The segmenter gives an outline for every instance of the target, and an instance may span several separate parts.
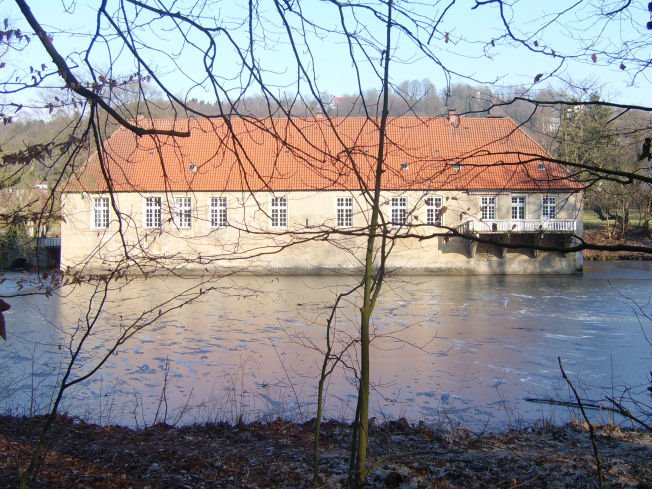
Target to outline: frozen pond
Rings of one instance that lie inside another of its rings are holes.
[[[569,417],[568,409],[523,401],[526,397],[571,399],[561,378],[556,357],[560,356],[568,373],[585,396],[595,400],[627,388],[644,400],[652,358],[652,347],[646,343],[641,327],[651,336],[652,324],[637,321],[630,299],[647,308],[652,291],[652,263],[642,262],[587,263],[584,276],[454,276],[398,277],[388,280],[375,314],[372,360],[373,416],[461,424],[474,429],[504,427],[544,417],[560,423]],[[158,278],[119,283],[108,295],[90,342],[80,355],[72,378],[89,371],[134,318],[151,308],[148,319],[178,304],[166,302],[179,294],[188,299],[202,287],[202,298],[164,315],[141,330],[111,354],[107,364],[90,379],[73,387],[64,398],[62,410],[90,421],[141,426],[165,419],[168,423],[286,417],[306,421],[314,416],[317,383],[325,344],[325,323],[336,295],[349,289],[353,281],[343,277],[232,277],[200,284],[198,279]],[[6,299],[13,307],[6,313],[9,341],[0,343],[0,410],[17,414],[41,413],[51,402],[52,389],[69,357],[70,336],[77,327],[76,340],[80,337],[97,304],[87,313],[91,287],[66,290],[50,299],[37,295]],[[357,367],[356,346],[349,346],[327,384],[326,416],[338,419],[351,419],[355,409],[355,374]],[[354,293],[336,312],[334,353],[343,352],[353,337],[358,324],[357,297]],[[2,294],[12,294],[19,276],[10,274],[2,285]]]

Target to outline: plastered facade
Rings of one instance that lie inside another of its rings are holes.
[[[62,197],[63,212],[61,262],[63,269],[97,273],[119,266],[126,271],[151,272],[170,270],[200,273],[223,270],[243,273],[294,274],[343,273],[359,271],[363,265],[370,208],[361,192],[329,191],[295,192],[194,192],[146,193],[126,192],[109,194],[66,193]],[[383,220],[389,224],[392,220],[392,197],[406,198],[405,224],[387,226],[388,246],[393,246],[387,264],[389,270],[406,274],[451,273],[487,274],[492,273],[572,273],[582,270],[582,253],[562,253],[550,251],[534,253],[526,248],[532,234],[515,232],[480,236],[496,240],[496,244],[480,243],[471,253],[468,240],[450,234],[470,221],[482,225],[482,198],[494,198],[495,221],[510,221],[512,217],[513,197],[525,197],[524,206],[525,219],[544,222],[543,197],[554,197],[556,220],[573,221],[573,232],[559,233],[538,232],[539,243],[555,246],[572,244],[572,236],[582,234],[581,193],[571,193],[431,191],[410,191],[381,193]],[[175,225],[175,197],[190,197],[192,221],[187,229]],[[211,197],[226,197],[228,226],[211,227]],[[146,227],[145,202],[146,197],[161,197],[161,226]],[[352,226],[337,227],[337,197],[352,198]],[[286,199],[287,222],[285,226],[272,226],[272,201],[273,197]],[[442,227],[428,224],[426,200],[430,197],[440,197],[443,208],[440,214]],[[93,207],[98,198],[109,198],[108,227],[97,226]],[[500,243],[504,242],[525,244],[523,248],[503,248]]]

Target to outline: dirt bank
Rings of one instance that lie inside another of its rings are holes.
[[[606,230],[589,230],[584,231],[584,238],[586,242],[601,245],[620,244],[649,247],[652,251],[652,238],[646,230],[638,229],[633,229],[627,232],[622,237],[617,233],[613,236],[609,236]],[[616,260],[652,260],[652,253],[647,253],[624,251],[615,252],[611,251],[583,250],[585,260],[597,260],[601,261]]]
[[[160,426],[138,431],[117,427],[99,427],[60,417],[54,425],[46,458],[34,488],[303,488],[311,486],[311,425],[282,422],[241,426],[216,425],[175,428]],[[376,463],[370,478],[370,488],[531,487],[597,487],[597,475],[588,431],[580,426],[554,427],[478,435],[462,430],[452,432],[411,425],[401,420],[372,428],[369,458]],[[652,434],[604,428],[598,431],[597,442],[608,487],[652,488]],[[44,419],[0,417],[0,487],[16,487],[16,464],[25,464]],[[350,432],[347,425],[327,422],[324,429],[321,463],[321,487],[340,488],[345,475]]]

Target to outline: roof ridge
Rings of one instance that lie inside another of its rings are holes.
[[[219,119],[264,121],[302,120],[304,121],[339,120],[375,120],[380,119],[380,116],[376,117],[358,116],[315,116],[309,117],[299,116],[283,117],[255,116],[241,115],[222,115],[210,116],[188,117],[159,117],[151,118],[144,116],[138,116],[135,118],[126,119],[132,124],[136,124],[141,120],[156,122],[178,122],[191,121],[195,122],[208,121]],[[434,116],[404,115],[388,116],[389,120],[410,119],[421,121],[442,120],[447,120],[448,116],[443,114]],[[493,116],[485,117],[473,115],[467,116],[461,114],[457,114],[462,120],[483,121],[511,121],[518,125],[510,116]]]

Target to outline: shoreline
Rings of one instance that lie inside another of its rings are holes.
[[[312,431],[315,421],[302,424],[277,420],[269,423],[196,425],[176,428],[161,424],[141,430],[88,424],[65,416],[58,416],[50,432],[47,454],[34,488],[58,487],[129,488],[149,489],[173,487],[204,488],[312,488]],[[580,423],[557,426],[536,423],[528,428],[497,433],[474,433],[464,429],[448,430],[400,419],[372,426],[370,433],[369,460],[376,464],[369,476],[369,488],[538,487],[594,487],[598,479],[588,428]],[[604,426],[594,429],[607,487],[652,487],[652,433]],[[0,487],[16,487],[16,460],[24,467],[45,417],[23,418],[0,415]],[[342,488],[346,478],[350,427],[346,424],[327,420],[322,426],[320,461],[320,488]]]
[[[604,230],[600,229],[589,229],[584,231],[584,237],[586,241],[594,244],[607,245],[614,245],[619,244],[637,246],[645,246],[652,249],[652,237],[638,229],[634,229],[626,233],[624,237],[620,238],[610,238]],[[621,251],[615,252],[611,251],[593,250],[583,250],[584,261],[645,261],[652,260],[652,253]]]

